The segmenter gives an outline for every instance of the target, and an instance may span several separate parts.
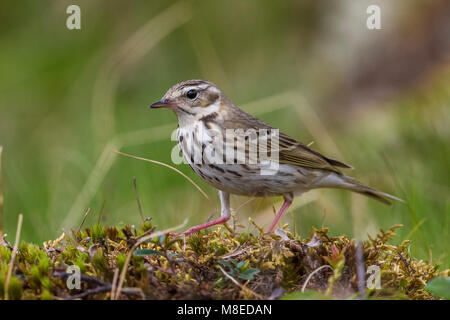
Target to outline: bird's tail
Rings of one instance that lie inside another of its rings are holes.
[[[324,178],[321,183],[322,187],[330,187],[344,189],[359,193],[386,204],[391,206],[391,202],[387,199],[404,202],[404,200],[384,192],[378,190],[363,184],[355,179],[351,177],[343,175],[332,174]]]

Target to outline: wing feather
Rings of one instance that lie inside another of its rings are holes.
[[[328,158],[293,138],[281,132],[279,134],[279,163],[289,164],[316,169],[320,169],[332,171],[341,174],[340,170],[337,168],[352,168],[352,167],[340,161]],[[228,129],[242,129],[245,131],[249,129],[253,129],[257,130],[262,129],[274,129],[273,127],[262,121],[248,114],[241,110],[236,108],[231,119],[227,119],[223,120],[224,127]],[[268,149],[270,149],[270,144],[268,144]]]

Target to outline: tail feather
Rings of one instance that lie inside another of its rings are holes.
[[[384,197],[382,196],[377,193],[379,192],[368,191],[370,190],[363,191],[351,190],[358,193],[379,201],[383,203],[388,205],[392,205],[392,202],[388,200],[385,197],[386,197],[384,194]],[[398,198],[397,200],[399,200]]]
[[[359,193],[379,201],[388,205],[393,204],[388,199],[397,201],[404,202],[404,200],[384,192],[378,190],[363,184],[355,179],[351,177],[343,175],[333,175],[325,178],[323,187],[331,187],[344,189]]]

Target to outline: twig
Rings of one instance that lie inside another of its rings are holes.
[[[113,284],[110,284],[99,279],[88,275],[80,274],[80,280],[97,285],[97,287],[95,288],[88,289],[81,293],[77,295],[70,296],[69,300],[70,299],[77,299],[85,297],[91,294],[95,294],[110,291],[114,288],[114,278],[113,280]],[[138,288],[123,288],[122,293],[129,295],[139,295],[145,299],[145,296],[142,291]],[[58,277],[64,280],[72,274],[62,271],[64,272],[54,272],[52,276]],[[118,272],[118,269],[115,270]]]
[[[100,286],[95,288],[89,289],[86,290],[79,294],[75,295],[69,297],[70,300],[79,299],[80,299],[92,294],[96,294],[106,292],[112,289],[110,285],[106,285],[104,286]]]
[[[224,270],[219,264],[218,267],[224,275],[243,290],[258,298],[259,299],[263,300],[265,298],[260,295],[256,293],[250,289],[246,287],[247,286],[241,284]]]
[[[87,217],[90,212],[91,208],[88,208],[83,217],[82,221],[79,226],[77,230],[77,234],[79,233]]]
[[[135,241],[138,241],[144,237],[154,232],[155,227],[152,227],[152,228],[146,231],[141,235],[135,238]]]
[[[70,300],[80,299],[92,294],[96,294],[110,291],[113,287],[109,284],[105,284],[107,285],[96,287],[97,288],[88,289],[81,293],[76,295],[70,296]],[[141,290],[137,288],[136,289],[132,288],[123,288],[121,292],[128,295],[135,295],[143,297],[145,300],[145,296]]]
[[[5,293],[5,300],[8,300],[9,296],[8,297],[8,292],[10,281],[12,274],[14,262],[18,248],[18,244],[19,244],[21,230],[22,226],[23,216],[22,214],[19,214],[17,227],[15,241],[9,265],[7,276],[5,283],[4,291]]]
[[[241,255],[241,254],[246,253],[247,253],[247,250],[239,245],[236,249],[229,253],[223,254],[225,255],[220,256],[221,259],[226,259]]]
[[[80,274],[80,280],[89,283],[95,284],[99,286],[104,286],[109,284],[97,278],[83,274]],[[63,279],[63,280],[69,277],[72,274],[65,272],[66,271],[60,272],[57,271],[53,273],[53,276],[58,277]]]
[[[112,285],[110,296],[111,301],[112,300],[115,300],[115,293],[117,281],[118,276],[119,272],[119,269],[117,268],[115,268],[114,273]]]
[[[366,295],[365,276],[365,266],[363,254],[363,246],[361,241],[358,241],[356,249],[356,267],[358,286],[359,295],[360,299],[365,299]]]
[[[414,268],[411,265],[407,260],[405,257],[404,258],[400,251],[397,251],[398,256],[399,254],[400,259],[404,264],[408,273],[409,276],[410,274],[410,269],[414,272],[415,272]]]
[[[133,177],[133,185],[135,193],[137,203],[139,211],[142,221],[143,225],[145,223],[145,219],[143,213],[141,203],[139,197],[138,191],[137,188],[136,177]]]
[[[331,266],[327,265],[322,265],[324,266],[319,267],[309,274],[305,282],[302,287],[301,292],[303,293],[306,288],[306,287],[313,275],[314,275],[321,270],[325,268],[330,268],[333,272],[333,268]]]
[[[297,243],[293,242],[297,240],[291,240],[289,243],[291,250],[301,253],[303,256],[304,254],[303,245],[300,241],[300,245],[296,244]]]

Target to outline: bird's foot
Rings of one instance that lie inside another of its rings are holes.
[[[191,234],[195,233],[201,230],[218,224],[222,224],[226,222],[229,218],[228,217],[224,217],[219,219],[196,226],[190,228],[184,232],[180,233],[169,233],[172,237],[187,236]]]

